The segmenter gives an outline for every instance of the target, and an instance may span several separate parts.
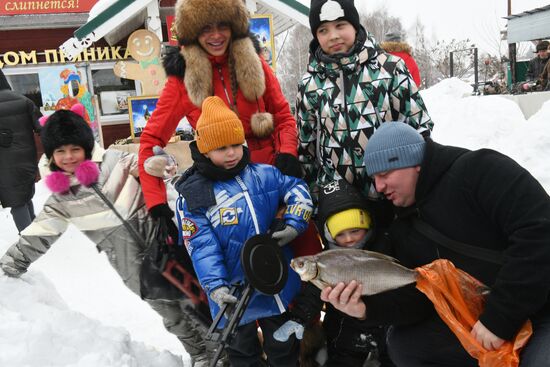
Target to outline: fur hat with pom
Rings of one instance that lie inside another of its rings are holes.
[[[178,0],[175,6],[175,16],[174,27],[176,35],[180,44],[185,46],[197,43],[198,37],[205,26],[209,24],[220,23],[228,24],[231,28],[233,40],[248,37],[249,19],[248,11],[243,0]]]
[[[44,125],[41,131],[41,140],[47,159],[51,158],[55,149],[61,146],[71,144],[80,146],[84,149],[86,158],[90,160],[95,141],[92,130],[85,120],[79,113],[82,105],[79,104],[74,106],[71,110],[59,110],[44,119],[41,119],[41,124]]]

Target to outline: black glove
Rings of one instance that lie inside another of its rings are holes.
[[[292,176],[298,178],[303,178],[303,174],[301,164],[298,159],[298,158],[291,154],[287,153],[279,153],[275,160],[275,166],[285,175]]]
[[[152,218],[158,221],[162,218],[165,222],[168,235],[173,239],[173,243],[177,243],[179,234],[177,227],[174,222],[172,218],[174,217],[174,213],[166,203],[162,203],[164,204],[159,204],[151,208],[148,212],[151,214]]]

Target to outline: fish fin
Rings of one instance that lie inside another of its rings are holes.
[[[362,256],[368,255],[370,257],[388,261],[394,262],[398,263],[399,261],[393,257],[381,253],[365,250],[360,250],[367,254],[362,254]]]

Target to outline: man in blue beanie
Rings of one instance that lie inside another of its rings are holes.
[[[392,202],[397,215],[389,230],[392,250],[390,254],[396,258],[406,267],[413,268],[427,264],[439,258],[447,259],[491,288],[483,311],[471,331],[472,336],[487,350],[498,349],[506,340],[511,340],[528,318],[533,322],[533,335],[520,355],[522,367],[550,366],[550,227],[550,198],[538,181],[527,171],[507,156],[488,149],[472,151],[463,148],[441,145],[422,137],[415,129],[403,123],[389,122],[383,124],[371,137],[365,151],[365,165],[368,175],[374,178],[376,189]],[[450,330],[437,315],[430,301],[413,285],[373,297],[361,297],[357,281],[324,289],[321,298],[346,314],[375,323],[391,325],[387,337],[390,356],[397,366],[477,366],[478,362],[467,353]]]

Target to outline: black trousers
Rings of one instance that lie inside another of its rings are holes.
[[[226,350],[232,367],[253,367],[266,366],[262,359],[262,353],[265,352],[269,366],[276,367],[293,367],[298,365],[299,347],[299,343],[294,334],[289,338],[287,342],[278,342],[273,337],[273,333],[288,320],[287,313],[281,315],[273,316],[257,320],[258,324],[262,331],[264,341],[263,344],[263,351],[258,338],[257,327],[257,323],[253,322],[243,325],[237,328],[237,332],[230,345]]]
[[[401,367],[424,367],[429,366],[452,367],[478,367],[477,361],[468,354],[462,346],[456,337],[443,321],[436,314],[431,318],[418,324],[403,326],[391,326],[388,331],[387,336],[387,346],[391,359],[396,366]]]
[[[31,200],[25,204],[21,206],[16,207],[12,207],[10,212],[12,216],[19,233],[21,233],[25,228],[31,224],[35,217],[34,209],[33,204]]]

